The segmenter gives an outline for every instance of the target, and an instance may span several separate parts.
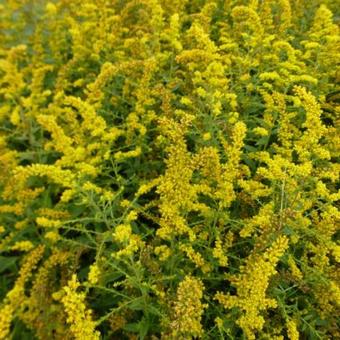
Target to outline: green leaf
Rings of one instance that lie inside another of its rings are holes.
[[[142,297],[140,297],[135,299],[130,303],[129,304],[129,308],[136,311],[140,310],[144,310],[145,308],[144,298]]]
[[[150,324],[148,319],[144,317],[139,322],[135,323],[130,323],[124,326],[124,330],[139,334],[139,338],[143,340],[146,336],[150,328]]]
[[[0,273],[1,273],[15,265],[16,261],[17,261],[18,257],[10,257],[0,256]]]

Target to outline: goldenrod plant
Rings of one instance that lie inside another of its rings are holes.
[[[104,339],[167,339],[314,340],[339,339],[340,275],[339,213],[340,99],[340,75],[339,0],[0,0],[0,339],[72,339],[81,340]]]

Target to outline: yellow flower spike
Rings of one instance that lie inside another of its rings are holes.
[[[86,307],[85,302],[85,293],[81,292],[77,292],[80,285],[75,274],[73,274],[71,278],[68,282],[67,286],[62,288],[62,294],[53,296],[62,303],[64,307],[65,311],[67,315],[67,322],[70,326],[70,329],[75,339],[80,340],[93,340],[100,339],[100,335],[99,331],[95,330],[96,325],[92,317],[92,311]]]
[[[118,161],[122,161],[129,158],[132,158],[140,156],[142,152],[141,147],[137,147],[135,150],[127,151],[128,152],[123,152],[119,151],[114,154],[114,158]]]
[[[287,330],[288,336],[290,340],[298,340],[300,339],[299,332],[298,333],[296,322],[293,320],[289,320],[286,325],[287,326]]]
[[[20,269],[18,278],[15,282],[14,286],[7,294],[3,302],[0,306],[0,339],[7,339],[9,335],[11,323],[17,312],[21,307],[26,298],[25,293],[25,283],[29,280],[39,261],[43,255],[45,248],[40,245],[34,249],[29,253],[25,256],[23,265]]]
[[[218,261],[220,266],[225,267],[228,265],[228,259],[225,253],[225,251],[228,247],[228,244],[223,244],[221,239],[219,238],[221,237],[216,237],[215,246],[213,249],[213,255]]]
[[[159,246],[155,247],[154,252],[155,254],[159,256],[160,261],[165,261],[170,257],[172,253],[171,249],[167,246],[165,245],[161,245],[163,246]]]
[[[101,272],[97,264],[96,263],[90,266],[90,270],[88,276],[88,280],[90,284],[95,285],[98,283]]]
[[[284,33],[291,25],[291,8],[290,1],[288,0],[279,0],[280,8],[281,12],[280,21],[280,31]]]
[[[210,266],[204,260],[201,254],[200,253],[195,251],[192,246],[185,244],[180,244],[180,250],[184,252],[188,257],[196,266],[196,267],[201,268],[204,273],[205,271],[205,273],[210,271]]]
[[[131,206],[132,202],[126,199],[124,199],[120,202],[120,206],[124,208],[127,208]]]
[[[46,5],[45,9],[47,14],[50,16],[52,16],[56,14],[57,12],[57,8],[54,3],[50,2],[49,1]]]
[[[206,141],[210,140],[211,138],[211,133],[209,132],[205,133],[203,135],[203,140]]]
[[[45,233],[44,237],[53,243],[57,242],[60,238],[60,236],[58,232],[56,231],[49,231]]]
[[[171,333],[174,338],[190,337],[199,337],[203,335],[203,329],[201,323],[201,319],[206,305],[201,302],[203,296],[204,286],[201,280],[188,275],[180,283],[177,290],[177,299],[174,306],[174,319],[171,323],[172,332]]]
[[[138,216],[138,212],[133,210],[129,212],[125,219],[127,223],[129,223],[133,221],[137,220]]]
[[[62,221],[58,220],[53,220],[43,217],[37,217],[36,219],[36,223],[40,226],[50,228],[57,228],[61,226],[62,225]]]
[[[54,334],[58,334],[58,336],[63,336],[70,331],[66,328],[64,315],[59,307],[52,301],[54,294],[49,290],[54,281],[53,275],[51,273],[55,267],[60,266],[61,270],[70,260],[70,253],[54,250],[52,254],[41,264],[34,278],[29,294],[23,303],[24,308],[24,312],[19,314],[20,319],[28,326],[35,329],[37,336],[42,336],[45,334],[50,333],[44,329],[43,322],[47,315],[53,316],[54,322],[58,325],[55,330]]]
[[[116,226],[115,230],[113,234],[114,239],[119,242],[126,242],[128,241],[130,237],[132,232],[131,227],[129,224],[121,224],[117,226]]]
[[[13,315],[15,311],[15,307],[13,305],[9,304],[5,304],[0,310],[1,311],[0,318],[0,339],[7,339],[10,332],[10,325],[13,318]]]
[[[34,246],[32,242],[30,241],[17,241],[12,247],[11,245],[11,250],[14,251],[24,251],[26,252],[31,250]]]
[[[294,277],[299,280],[301,280],[303,279],[303,275],[300,270],[297,266],[295,261],[293,257],[291,256],[289,256],[288,259],[288,265],[293,276]]]
[[[280,236],[263,255],[252,254],[247,260],[245,265],[241,269],[241,274],[237,275],[232,281],[237,290],[237,296],[232,296],[218,291],[215,298],[227,309],[232,308],[237,306],[242,310],[242,314],[237,322],[249,339],[255,339],[255,332],[262,329],[265,321],[260,312],[269,308],[275,308],[277,305],[276,300],[266,297],[266,291],[268,287],[270,277],[276,273],[275,268],[280,258],[288,247],[288,239],[284,236]]]
[[[183,96],[182,98],[181,96],[180,102],[184,105],[191,106],[192,104],[192,100],[189,98],[185,96]]]

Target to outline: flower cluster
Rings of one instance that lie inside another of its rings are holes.
[[[241,273],[235,277],[231,277],[230,280],[237,290],[237,295],[226,295],[222,293],[217,293],[216,298],[225,308],[239,307],[242,312],[241,316],[237,322],[243,330],[248,339],[255,339],[255,332],[262,329],[265,321],[261,313],[268,308],[274,308],[278,306],[274,298],[266,298],[266,291],[268,287],[271,276],[276,273],[275,267],[280,258],[288,247],[288,239],[285,237],[279,237],[265,253],[260,255],[255,253],[248,258],[246,264],[241,267]]]
[[[95,0],[12,0],[0,2],[0,338],[78,339],[134,339],[139,338],[202,339],[333,339],[340,338],[337,316],[339,307],[339,161],[340,149],[339,118],[339,7],[335,0],[131,0],[117,1]]]
[[[185,337],[194,337],[201,336],[203,331],[201,323],[201,318],[206,305],[201,302],[203,295],[204,286],[200,280],[190,276],[186,276],[180,283],[177,290],[177,299],[174,306],[174,320],[172,321],[170,326],[172,330],[171,334],[174,339]]]
[[[95,330],[95,323],[92,319],[92,311],[86,308],[84,301],[85,299],[85,293],[76,292],[80,285],[77,280],[76,275],[72,275],[72,277],[69,281],[67,285],[63,289],[61,293],[58,292],[54,294],[55,299],[60,300],[64,306],[67,317],[67,321],[70,325],[70,329],[75,339],[81,339],[92,340],[99,339],[99,332]]]

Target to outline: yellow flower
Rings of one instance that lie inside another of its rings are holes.
[[[204,260],[202,256],[199,252],[195,251],[191,245],[187,244],[180,244],[179,249],[184,252],[188,257],[197,267],[202,269],[203,272],[209,272],[210,270],[210,266]]]
[[[142,152],[141,147],[138,147],[134,150],[133,150],[125,152],[119,151],[114,154],[114,158],[118,161],[120,161],[124,160],[128,158],[132,158],[140,156]]]
[[[280,258],[288,247],[288,239],[284,236],[280,236],[266,252],[262,256],[255,253],[248,258],[245,265],[241,267],[241,274],[232,278],[232,282],[235,286],[237,290],[237,295],[224,294],[220,292],[216,294],[216,299],[226,308],[238,307],[243,311],[237,322],[244,332],[248,339],[255,339],[255,332],[262,329],[265,321],[260,312],[269,308],[275,308],[277,304],[275,299],[266,297],[266,291],[268,287],[270,277],[276,273],[275,268]]]
[[[181,97],[181,100],[180,100],[183,105],[187,105],[188,106],[192,105],[192,103],[191,99],[185,96]]]
[[[287,330],[288,336],[290,340],[298,340],[300,339],[299,332],[298,333],[296,322],[293,320],[289,320],[286,325],[287,326]]]
[[[167,246],[166,245],[163,245],[155,247],[154,252],[155,254],[159,256],[159,258],[161,261],[165,261],[170,257],[172,253],[171,249]]]
[[[213,249],[213,254],[214,258],[218,259],[219,265],[223,267],[226,267],[228,263],[228,259],[223,250],[222,246],[222,242],[220,238],[218,237],[217,237],[215,242],[215,246]]]
[[[70,326],[70,329],[75,339],[80,340],[93,340],[100,339],[100,335],[99,331],[95,330],[96,325],[92,318],[92,311],[86,308],[85,301],[85,293],[81,292],[77,292],[80,285],[75,274],[73,274],[71,279],[68,282],[67,286],[63,287],[62,293],[58,295],[54,295],[54,297],[61,301],[65,309],[67,316],[67,322]]]
[[[49,231],[45,233],[44,237],[54,243],[57,242],[60,238],[60,236],[58,232],[56,231]]]
[[[119,224],[121,225],[117,225],[113,234],[113,236],[115,240],[123,243],[128,241],[130,237],[132,232],[131,227],[129,224]]]
[[[289,256],[288,259],[288,264],[291,272],[294,277],[300,280],[304,279],[303,278],[303,276],[300,270],[297,266],[295,262],[293,257],[291,256]]]
[[[11,250],[26,251],[27,251],[31,250],[34,246],[32,242],[30,241],[17,241],[12,247],[11,245]]]
[[[129,223],[133,221],[137,220],[138,216],[138,212],[133,210],[129,212],[125,219],[127,223]]]
[[[281,78],[279,74],[275,71],[271,72],[264,72],[260,74],[259,78],[263,81],[269,81],[269,80],[273,81],[277,80],[281,80]]]
[[[268,134],[269,134],[267,129],[261,127],[257,127],[253,129],[253,132],[258,135],[261,136],[268,136]]]
[[[20,267],[19,275],[13,287],[7,294],[2,305],[0,307],[0,339],[7,339],[10,331],[11,322],[14,317],[16,313],[21,307],[26,298],[25,293],[25,284],[30,278],[40,259],[43,255],[45,249],[44,246],[38,246],[29,253],[28,253],[24,259],[24,262],[21,268]]]
[[[174,306],[174,319],[171,323],[172,334],[174,338],[183,338],[199,337],[203,335],[203,329],[201,323],[201,319],[206,305],[201,302],[203,296],[204,286],[200,279],[188,275],[180,283],[177,290],[177,299]]]
[[[210,140],[211,138],[211,133],[209,132],[205,133],[203,135],[203,140],[206,141]]]
[[[36,219],[36,223],[40,226],[50,228],[57,228],[61,226],[62,224],[63,223],[59,220],[52,220],[45,217],[37,217]]]
[[[90,266],[90,270],[88,276],[88,280],[90,284],[95,285],[98,283],[101,272],[97,264],[94,264]]]
[[[13,315],[15,311],[15,307],[11,304],[5,304],[4,306],[0,308],[0,339],[8,339],[8,336],[10,332],[10,327],[13,317]]]
[[[57,13],[57,9],[54,3],[50,2],[49,1],[46,5],[45,9],[46,9],[47,14],[51,16],[56,14]]]

